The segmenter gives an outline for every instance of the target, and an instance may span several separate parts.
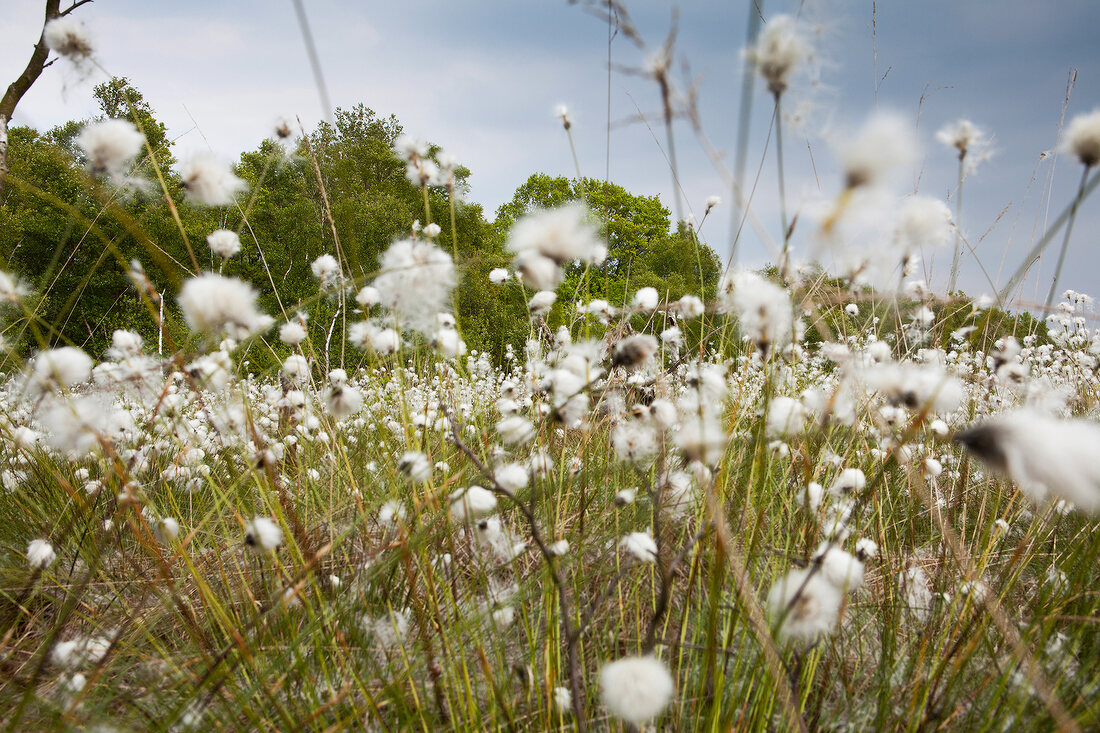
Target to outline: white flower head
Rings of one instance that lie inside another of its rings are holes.
[[[796,66],[809,56],[811,49],[798,20],[789,15],[781,14],[770,18],[759,34],[755,44],[746,50],[746,58],[755,65],[759,74],[767,83],[770,92],[777,96],[782,94],[787,88]]]
[[[432,465],[425,454],[415,451],[405,452],[398,462],[398,468],[413,481],[419,483],[427,481],[431,477]]]
[[[664,664],[652,656],[623,658],[605,665],[600,672],[601,701],[606,709],[616,718],[638,726],[655,717],[665,709],[672,699],[675,689],[674,681]]]
[[[219,229],[207,236],[207,242],[211,252],[220,257],[227,259],[238,253],[241,248],[241,242],[238,234],[230,230],[223,229]]]
[[[1086,420],[1060,420],[1032,410],[1021,410],[1002,414],[956,434],[954,439],[995,471],[1012,479],[1024,493],[1036,502],[1062,500],[1071,502],[1087,512],[1097,513],[1100,509],[1100,425]]]
[[[705,312],[705,306],[701,299],[693,295],[684,295],[675,303],[675,309],[683,318],[692,319],[702,316]]]
[[[632,301],[632,306],[636,309],[645,313],[651,313],[656,310],[660,302],[660,296],[655,287],[643,287],[636,292]]]
[[[117,183],[126,183],[128,171],[134,158],[138,156],[144,145],[144,137],[130,121],[122,119],[108,119],[103,121],[88,123],[74,141],[84,152],[88,169],[93,175],[106,177]]]
[[[509,279],[510,275],[508,270],[504,268],[493,268],[489,274],[489,279],[491,283],[499,285],[504,283]]]
[[[380,302],[381,296],[377,288],[371,285],[367,285],[360,289],[356,295],[356,302],[365,309],[368,309]]]
[[[296,318],[282,324],[279,329],[279,338],[283,343],[293,347],[299,345],[305,340],[307,333],[304,325],[301,319]]]
[[[754,342],[764,355],[775,348],[782,348],[793,338],[795,326],[791,301],[785,289],[753,272],[745,270],[725,273],[719,283],[719,298],[724,310],[734,313],[738,317],[744,338]]]
[[[49,49],[75,62],[80,62],[92,55],[94,49],[87,30],[83,23],[76,19],[69,16],[60,16],[52,19],[46,23],[43,33],[43,39]]]
[[[232,203],[238,193],[246,187],[245,182],[234,174],[229,164],[209,152],[199,152],[181,165],[180,171],[181,181],[189,199],[195,203],[207,206],[222,206]]]
[[[779,622],[778,633],[782,639],[800,642],[811,643],[832,632],[837,625],[843,593],[820,572],[797,568],[790,571],[773,585],[768,594],[767,607],[773,618]]]
[[[540,290],[530,299],[528,306],[532,315],[543,315],[550,311],[557,299],[557,295],[554,291],[546,290]]]
[[[957,151],[959,158],[963,161],[965,174],[972,174],[977,168],[979,163],[992,156],[991,142],[983,130],[967,119],[961,119],[956,122],[943,126],[936,134],[936,139],[944,145]]]
[[[528,482],[528,469],[519,463],[511,463],[497,468],[494,475],[497,483],[504,489],[509,492],[514,493],[526,487]]]
[[[515,223],[509,233],[507,247],[517,255],[533,252],[551,260],[558,265],[575,260],[601,265],[606,255],[606,248],[589,220],[588,212],[582,204],[572,203],[553,209],[538,210]]]
[[[330,286],[339,281],[341,277],[340,266],[335,257],[329,254],[322,254],[311,263],[311,270],[314,276],[320,280],[323,286]]]
[[[1089,113],[1075,116],[1070,122],[1065,133],[1062,149],[1076,156],[1082,164],[1090,168],[1100,163],[1100,107]]]
[[[205,273],[189,279],[185,282],[177,299],[189,326],[194,330],[211,334],[224,333],[231,338],[239,340],[265,330],[273,324],[274,320],[257,309],[256,301],[258,294],[250,285],[240,280],[213,273]]]
[[[621,549],[641,562],[655,562],[657,558],[658,550],[657,546],[652,536],[643,532],[634,532],[626,535],[620,540],[619,545]]]
[[[47,540],[41,539],[35,539],[28,543],[26,555],[29,565],[33,568],[40,569],[44,569],[53,563],[56,558],[56,554],[52,546]]]
[[[879,112],[870,118],[861,129],[857,136],[841,149],[840,156],[846,177],[846,187],[851,188],[875,185],[881,182],[896,170],[910,164],[917,156],[917,144],[912,125],[899,116],[891,113]]]
[[[258,516],[245,523],[245,530],[244,543],[260,551],[272,552],[278,549],[283,543],[283,530],[271,518]]]
[[[394,242],[381,257],[380,273],[372,283],[379,293],[379,302],[397,316],[401,324],[429,335],[433,332],[437,314],[448,309],[451,292],[456,283],[455,269],[451,256],[433,244],[422,240],[405,239]]]
[[[497,498],[492,492],[480,486],[475,485],[465,489],[459,489],[451,494],[451,502],[450,513],[453,520],[460,523],[491,514],[497,508]]]
[[[32,393],[37,394],[57,390],[67,390],[80,383],[87,381],[91,375],[93,360],[80,349],[72,346],[66,346],[39,352],[30,362],[30,373],[28,379],[28,386]]]

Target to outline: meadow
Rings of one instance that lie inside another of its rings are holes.
[[[249,281],[234,267],[249,249],[251,198],[239,169],[210,158],[182,161],[169,183],[137,113],[88,122],[75,137],[88,195],[104,219],[123,218],[116,192],[168,201],[183,266],[174,290],[154,281],[139,257],[126,265],[126,291],[154,330],[113,329],[102,354],[88,354],[46,319],[30,273],[0,271],[7,369],[0,393],[0,722],[8,730],[1088,730],[1098,727],[1100,449],[1100,338],[1091,297],[1052,286],[1049,309],[1013,313],[1013,287],[1049,244],[1069,245],[1074,217],[1098,182],[1100,111],[1069,119],[1061,153],[1083,167],[1078,193],[1036,238],[1033,253],[996,297],[968,298],[954,287],[960,253],[969,246],[946,202],[897,189],[890,176],[914,163],[920,141],[907,121],[876,113],[836,153],[830,198],[806,217],[832,265],[796,261],[789,246],[792,221],[766,222],[776,259],[761,272],[731,267],[681,293],[626,282],[611,298],[606,282],[623,257],[578,173],[575,201],[518,212],[504,234],[501,260],[473,259],[458,239],[455,162],[428,143],[395,133],[386,152],[424,206],[364,275],[351,265],[326,195],[323,210],[333,249],[310,257],[306,296],[290,302],[264,259]],[[746,52],[777,111],[774,135],[781,142],[781,102],[813,39],[794,17],[774,16]],[[521,343],[475,349],[457,301],[500,292],[522,304]],[[958,159],[960,189],[984,140],[980,128],[963,119],[928,140]],[[74,63],[95,63],[81,24],[65,15],[45,27],[50,50]],[[64,212],[94,240],[100,225],[12,174],[4,184]],[[239,214],[240,224],[188,237],[186,209]],[[955,254],[947,293],[932,292],[921,263],[935,250]],[[269,148],[261,179],[293,157],[324,178],[306,139],[298,148]],[[672,105],[668,47],[645,70]],[[706,250],[693,220],[678,227],[704,278]],[[729,207],[753,215],[739,189],[735,201],[702,201],[703,219]]]

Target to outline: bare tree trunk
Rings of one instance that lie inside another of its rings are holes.
[[[62,14],[59,9],[60,0],[45,0],[45,17],[43,25],[43,31],[34,47],[30,60],[21,75],[10,84],[0,101],[0,195],[2,195],[4,182],[8,171],[7,157],[8,149],[7,126],[19,101],[38,78],[46,66],[49,50],[44,39],[44,25],[54,18],[68,13],[83,3],[75,3]]]

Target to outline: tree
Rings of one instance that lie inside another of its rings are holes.
[[[591,271],[584,285],[589,296],[602,298],[621,306],[640,287],[655,287],[663,297],[677,298],[685,294],[696,294],[706,299],[713,296],[720,270],[719,260],[713,251],[698,240],[694,232],[682,222],[675,232],[670,232],[670,214],[657,197],[632,194],[617,184],[589,178],[578,181],[535,173],[516,190],[512,200],[499,207],[494,225],[502,239],[514,222],[537,207],[550,208],[572,201],[584,201],[600,223],[608,246],[608,256],[604,265]],[[567,302],[581,293],[583,267],[574,266],[568,273],[560,292],[560,300]]]
[[[82,5],[92,0],[74,0],[73,4],[64,11],[60,11],[60,0],[46,0],[43,31],[34,47],[27,65],[19,77],[9,85],[0,102],[0,194],[3,193],[4,180],[8,171],[8,161],[9,137],[8,124],[19,102],[40,76],[44,69],[54,62],[47,62],[49,51],[45,39],[45,25],[55,18],[66,16]]]

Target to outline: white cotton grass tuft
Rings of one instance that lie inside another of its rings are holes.
[[[394,242],[381,257],[379,274],[371,284],[377,289],[380,304],[391,311],[397,318],[401,326],[416,330],[430,337],[435,330],[437,314],[448,309],[451,293],[456,283],[455,267],[451,256],[433,244],[422,240],[406,239]]]
[[[230,230],[223,229],[219,229],[207,236],[206,240],[212,253],[224,259],[228,259],[238,253],[241,248],[241,242],[238,234]]]
[[[61,390],[67,390],[90,379],[93,364],[92,359],[78,347],[66,346],[39,352],[30,362],[27,382],[28,390],[34,395]]]
[[[1100,163],[1100,107],[1089,113],[1075,116],[1070,122],[1065,132],[1062,147],[1063,151],[1075,155],[1082,164],[1090,168]]]
[[[533,316],[544,315],[550,311],[557,299],[557,293],[547,290],[540,290],[534,294],[528,303],[528,308]]]
[[[245,523],[244,532],[244,543],[248,546],[262,552],[274,552],[282,545],[284,536],[283,531],[274,520],[268,517],[257,516]]]
[[[465,489],[458,489],[450,495],[451,500],[450,515],[454,521],[460,523],[475,519],[491,514],[496,510],[497,504],[496,496],[490,491],[480,486],[473,485]]]
[[[357,293],[355,297],[356,302],[365,309],[369,309],[380,302],[381,295],[376,287],[368,285],[361,288]]]
[[[791,301],[785,289],[753,272],[743,270],[724,273],[719,282],[719,299],[722,309],[737,315],[743,336],[754,343],[763,355],[767,355],[774,348],[782,348],[796,335]]]
[[[400,349],[402,343],[400,334],[394,329],[380,326],[370,321],[363,321],[351,324],[348,328],[348,340],[356,346],[362,349],[369,349],[380,355],[386,355],[394,353]]]
[[[840,159],[845,172],[845,186],[850,189],[862,186],[872,186],[883,182],[898,169],[910,164],[916,159],[918,148],[912,125],[899,115],[887,112],[876,112],[863,126],[855,138],[843,145],[840,151]]]
[[[670,703],[675,691],[675,683],[666,666],[653,656],[626,657],[604,665],[600,671],[601,702],[611,715],[632,725],[639,726],[660,714]]]
[[[779,14],[771,17],[759,33],[755,44],[745,50],[745,56],[756,68],[761,77],[766,81],[770,92],[778,98],[788,87],[792,76],[797,66],[810,56],[811,48],[799,21],[788,14]]]
[[[432,469],[432,465],[425,454],[417,451],[408,451],[398,460],[398,468],[413,481],[419,483],[425,482],[431,477]]]
[[[1065,500],[1090,513],[1100,513],[1100,424],[1085,420],[1062,420],[1028,409],[1004,413],[956,434],[953,439],[980,459],[990,468],[1014,481],[1024,493],[1035,502]]]
[[[991,141],[984,131],[969,120],[961,119],[955,122],[945,125],[938,130],[935,136],[940,143],[956,151],[959,158],[963,161],[964,173],[968,175],[975,172],[980,162],[992,156]]]
[[[684,295],[675,303],[674,310],[686,319],[694,319],[702,316],[705,312],[705,305],[701,299],[693,295]]]
[[[528,469],[519,463],[512,463],[498,467],[494,474],[497,484],[507,492],[514,493],[526,487],[528,482]]]
[[[801,433],[805,424],[806,412],[804,407],[799,401],[787,396],[778,396],[771,399],[766,417],[766,432],[769,437],[776,438],[797,435]]]
[[[56,558],[56,554],[52,546],[47,540],[41,539],[34,539],[28,543],[27,547],[26,556],[28,563],[32,568],[39,569],[44,569],[53,563]]]
[[[345,370],[338,368],[331,371],[328,376],[329,386],[325,393],[325,410],[337,420],[345,420],[357,413],[362,407],[363,400],[361,392],[347,384],[348,378]]]
[[[329,254],[322,254],[311,263],[311,270],[314,276],[321,281],[323,287],[330,287],[339,282],[341,278],[341,273],[340,266],[336,258]]]
[[[489,274],[489,279],[491,283],[498,285],[505,283],[510,278],[510,274],[507,269],[498,267],[491,270]]]
[[[496,431],[505,445],[522,445],[532,440],[536,435],[536,429],[530,421],[521,416],[513,415],[504,418],[496,423]]]
[[[536,254],[548,259],[558,266],[566,262],[577,260],[597,265],[602,263],[606,256],[606,248],[590,221],[588,211],[581,203],[571,203],[556,208],[538,210],[517,221],[508,233],[507,248],[518,255]],[[541,289],[552,289],[537,285]]]
[[[777,633],[781,639],[803,643],[812,643],[833,632],[837,625],[842,601],[842,592],[820,572],[814,572],[809,568],[795,568],[778,580],[769,591],[767,599],[768,611],[778,625]]]
[[[300,345],[307,338],[307,332],[304,324],[301,318],[295,318],[282,324],[279,329],[279,339],[285,344],[292,347]]]
[[[634,465],[643,468],[652,462],[657,453],[658,448],[657,433],[654,427],[640,420],[623,420],[612,431],[612,444],[616,454],[620,460]]]
[[[87,28],[80,20],[67,16],[51,18],[46,24],[43,31],[43,39],[49,49],[75,62],[80,62],[91,56],[94,50]]]
[[[953,232],[954,226],[952,215],[946,204],[938,199],[922,196],[913,196],[906,199],[901,209],[897,233],[898,244],[901,251],[901,260],[904,265],[927,250],[935,250],[948,242]]]
[[[231,204],[235,198],[246,186],[245,182],[235,175],[230,164],[209,152],[198,152],[180,166],[181,181],[189,199],[194,203],[213,207]]]
[[[623,339],[616,344],[612,354],[612,365],[633,369],[640,367],[651,359],[657,353],[659,346],[657,339],[653,336],[648,334],[636,334]]]
[[[274,323],[274,319],[258,311],[256,303],[259,294],[250,285],[240,280],[213,273],[205,273],[186,280],[177,299],[186,320],[191,329],[213,335],[223,333],[231,338],[240,340],[265,330]]]
[[[103,176],[118,184],[123,184],[129,182],[127,175],[132,162],[139,154],[144,146],[145,138],[132,122],[122,119],[107,119],[102,121],[87,123],[74,141],[84,152],[87,169],[95,176]]]
[[[643,287],[636,292],[632,300],[632,306],[636,309],[644,313],[651,313],[656,310],[660,302],[660,296],[655,287]]]
[[[620,549],[632,556],[637,560],[643,562],[655,562],[657,558],[658,550],[657,546],[652,536],[647,533],[641,532],[634,532],[626,535],[620,540],[619,545]]]

